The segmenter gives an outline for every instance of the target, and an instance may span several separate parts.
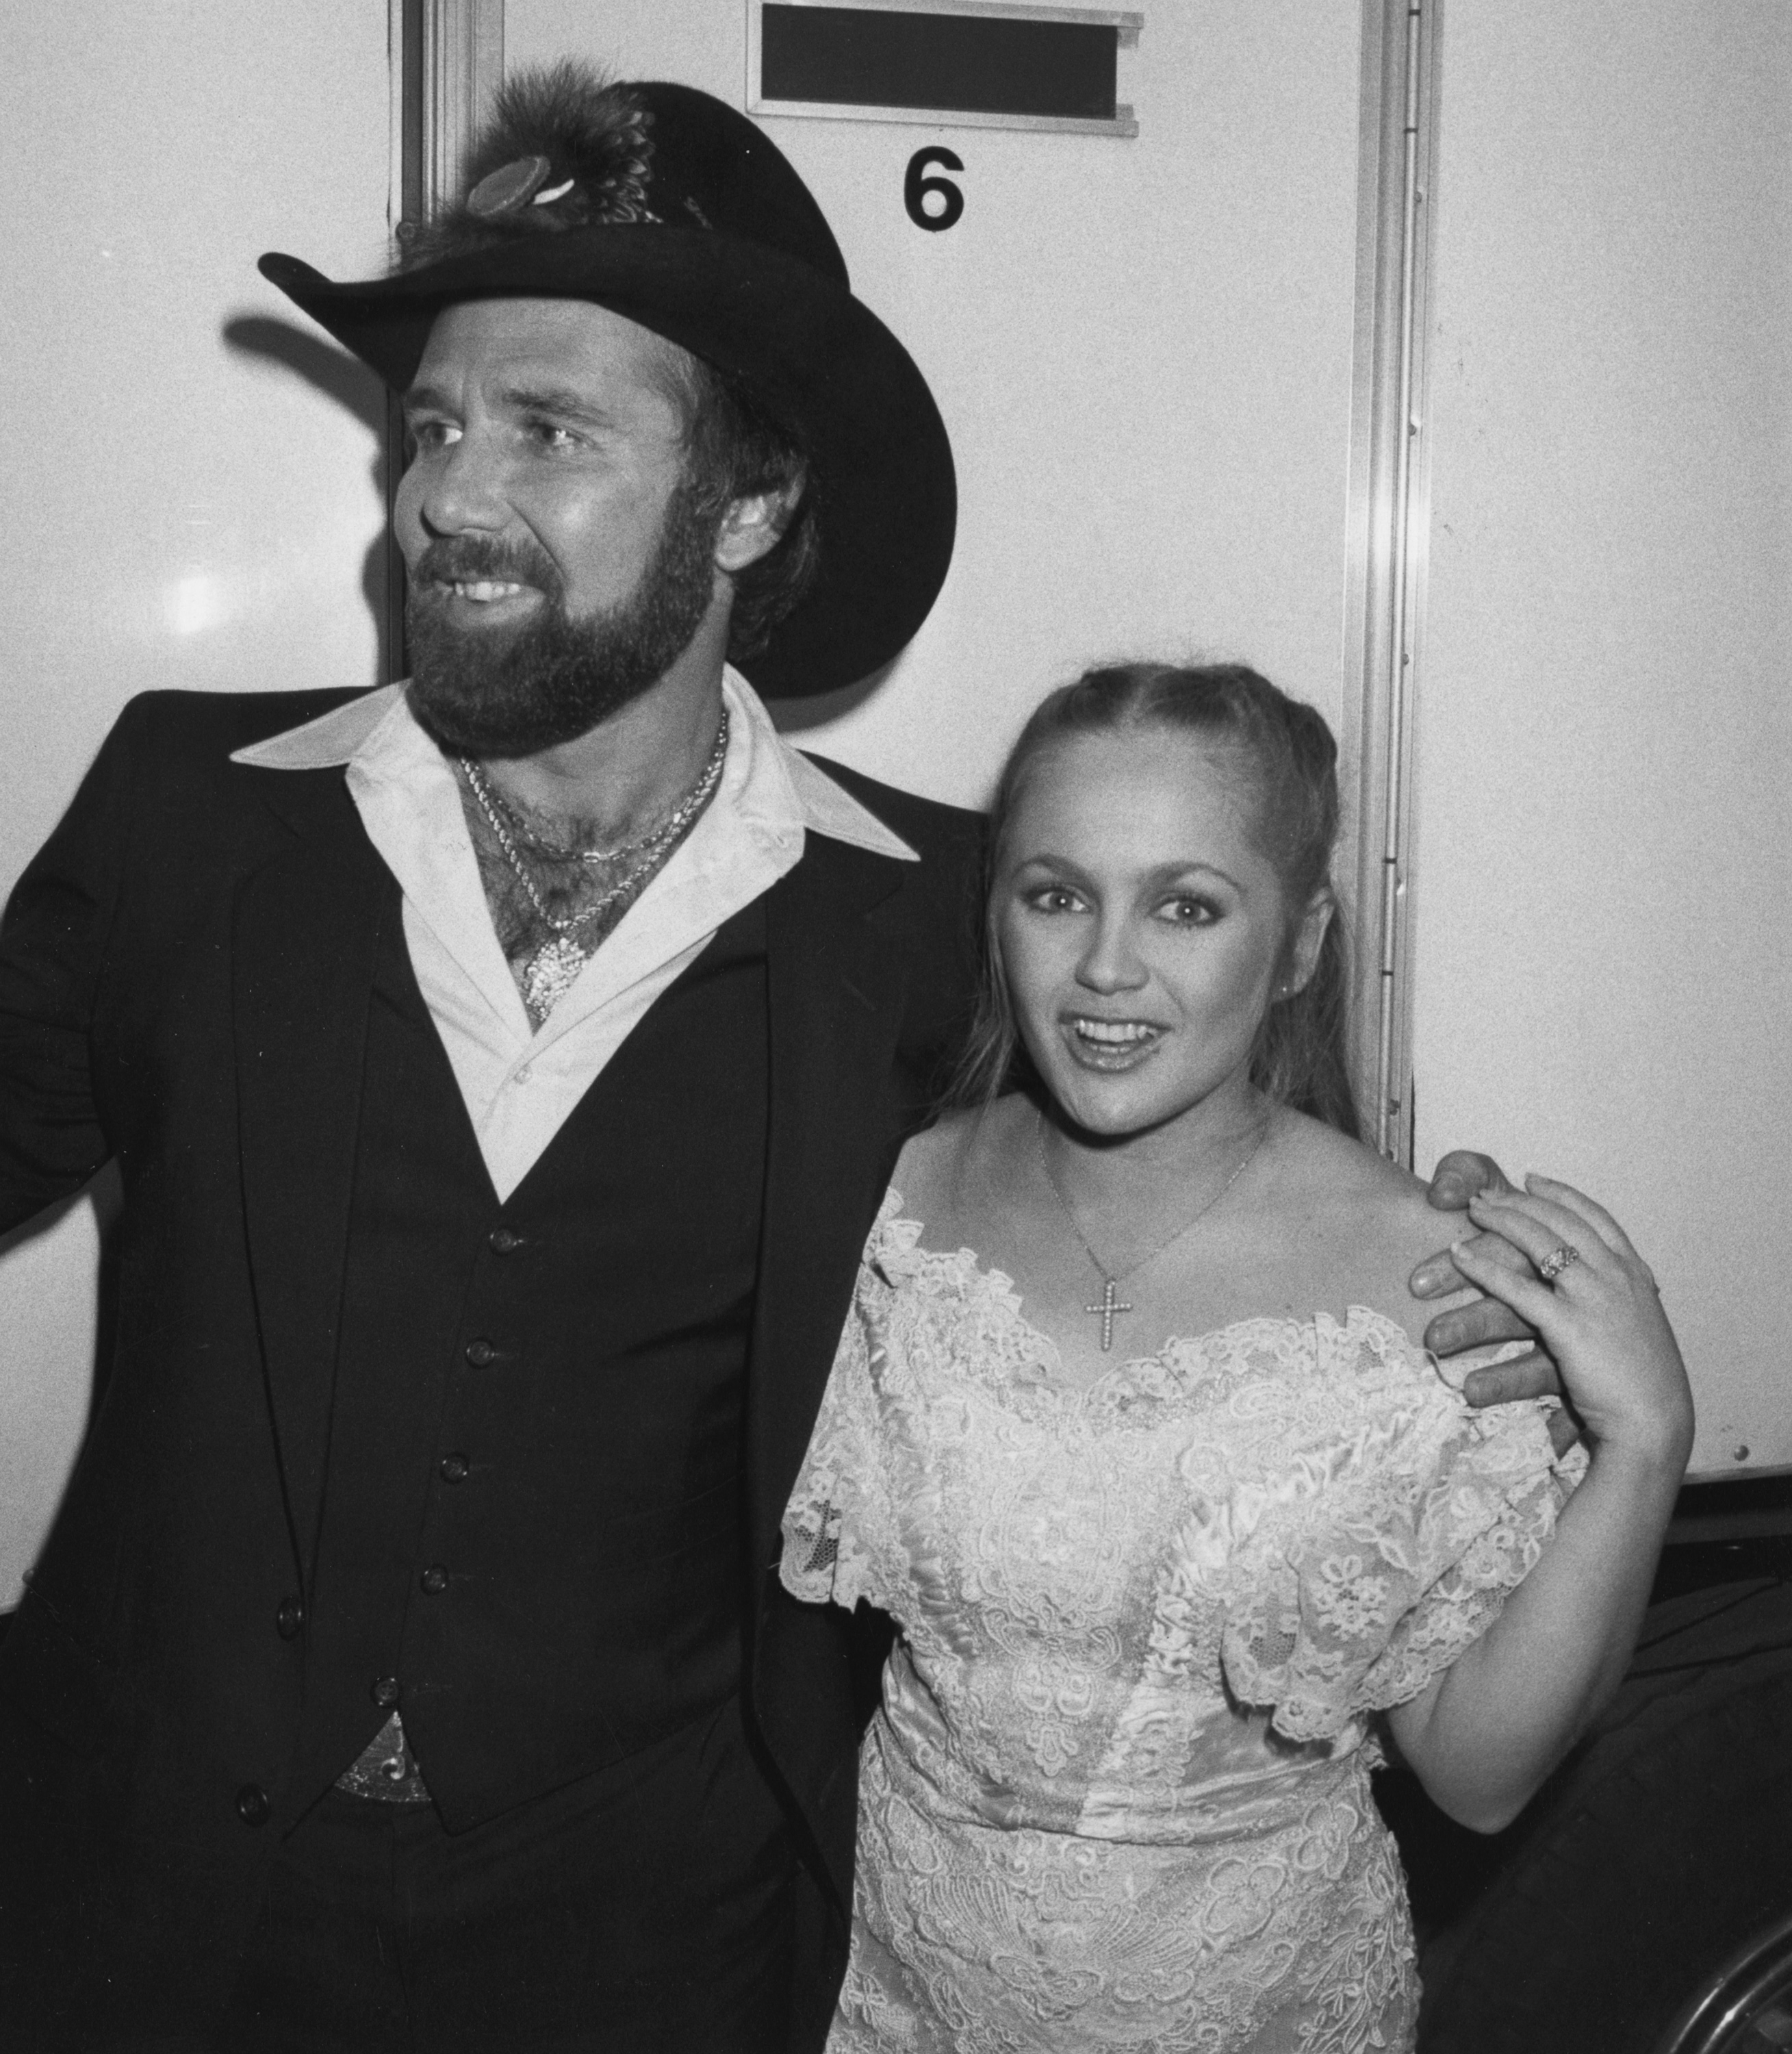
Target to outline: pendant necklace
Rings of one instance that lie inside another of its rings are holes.
[[[524,968],[522,996],[532,1021],[539,1026],[576,980],[590,953],[576,938],[579,931],[635,891],[658,866],[713,793],[721,776],[729,735],[729,714],[725,705],[715,746],[698,779],[668,814],[646,833],[614,849],[558,852],[559,860],[585,863],[635,858],[622,877],[589,905],[569,917],[551,914],[505,824],[505,813],[477,763],[466,756],[458,759],[467,782],[509,866],[551,938],[532,954]]]
[[[1052,1170],[1046,1149],[1046,1123],[1042,1112],[1035,1132],[1039,1163],[1048,1186],[1104,1285],[1101,1299],[1083,1308],[1083,1312],[1102,1320],[1101,1348],[1110,1352],[1115,1317],[1135,1308],[1119,1297],[1119,1286],[1185,1237],[1224,1198],[1249,1166],[1267,1139],[1271,1119],[1267,1116],[1246,1151],[1219,1190],[1198,1210],[1147,1252],[1122,1270],[1111,1270],[1095,1253],[1075,1212]]]

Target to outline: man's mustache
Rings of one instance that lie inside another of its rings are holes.
[[[484,580],[521,583],[542,592],[551,600],[558,600],[563,589],[559,573],[551,558],[538,546],[480,537],[462,537],[432,541],[410,569],[410,583],[414,594],[432,584],[466,583]]]

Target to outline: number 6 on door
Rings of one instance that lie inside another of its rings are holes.
[[[965,201],[961,187],[944,176],[927,175],[936,167],[961,173],[965,168],[961,159],[952,150],[937,145],[917,150],[908,163],[904,184],[904,203],[910,218],[919,227],[931,233],[951,229],[965,212]],[[929,211],[927,202],[933,198],[940,203],[937,211]]]

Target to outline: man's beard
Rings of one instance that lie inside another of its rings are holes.
[[[533,541],[508,545],[474,535],[441,539],[429,545],[411,569],[405,620],[412,672],[409,703],[421,723],[445,752],[484,758],[525,757],[576,739],[619,711],[655,684],[689,646],[712,600],[717,517],[686,482],[680,482],[668,504],[654,552],[630,597],[605,612],[576,619],[565,611],[564,584],[551,558]],[[544,604],[515,632],[454,628],[436,584],[484,580],[518,581],[540,591]]]

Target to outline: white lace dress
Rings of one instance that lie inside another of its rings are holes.
[[[1418,1990],[1398,1858],[1370,1797],[1373,1713],[1411,1698],[1484,1631],[1540,1552],[1579,1457],[1555,1463],[1539,1405],[1472,1412],[1396,1324],[1373,1312],[1249,1320],[1116,1366],[1083,1390],[1063,1383],[1051,1342],[1026,1324],[1010,1282],[966,1251],[929,1253],[892,1193],[867,1247],[851,1318],[785,1523],[783,1580],[800,1599],[885,1607],[903,1630],[863,1753],[853,1948],[829,2054],[903,2048],[917,2053],[1337,2054],[1409,2047]]]

